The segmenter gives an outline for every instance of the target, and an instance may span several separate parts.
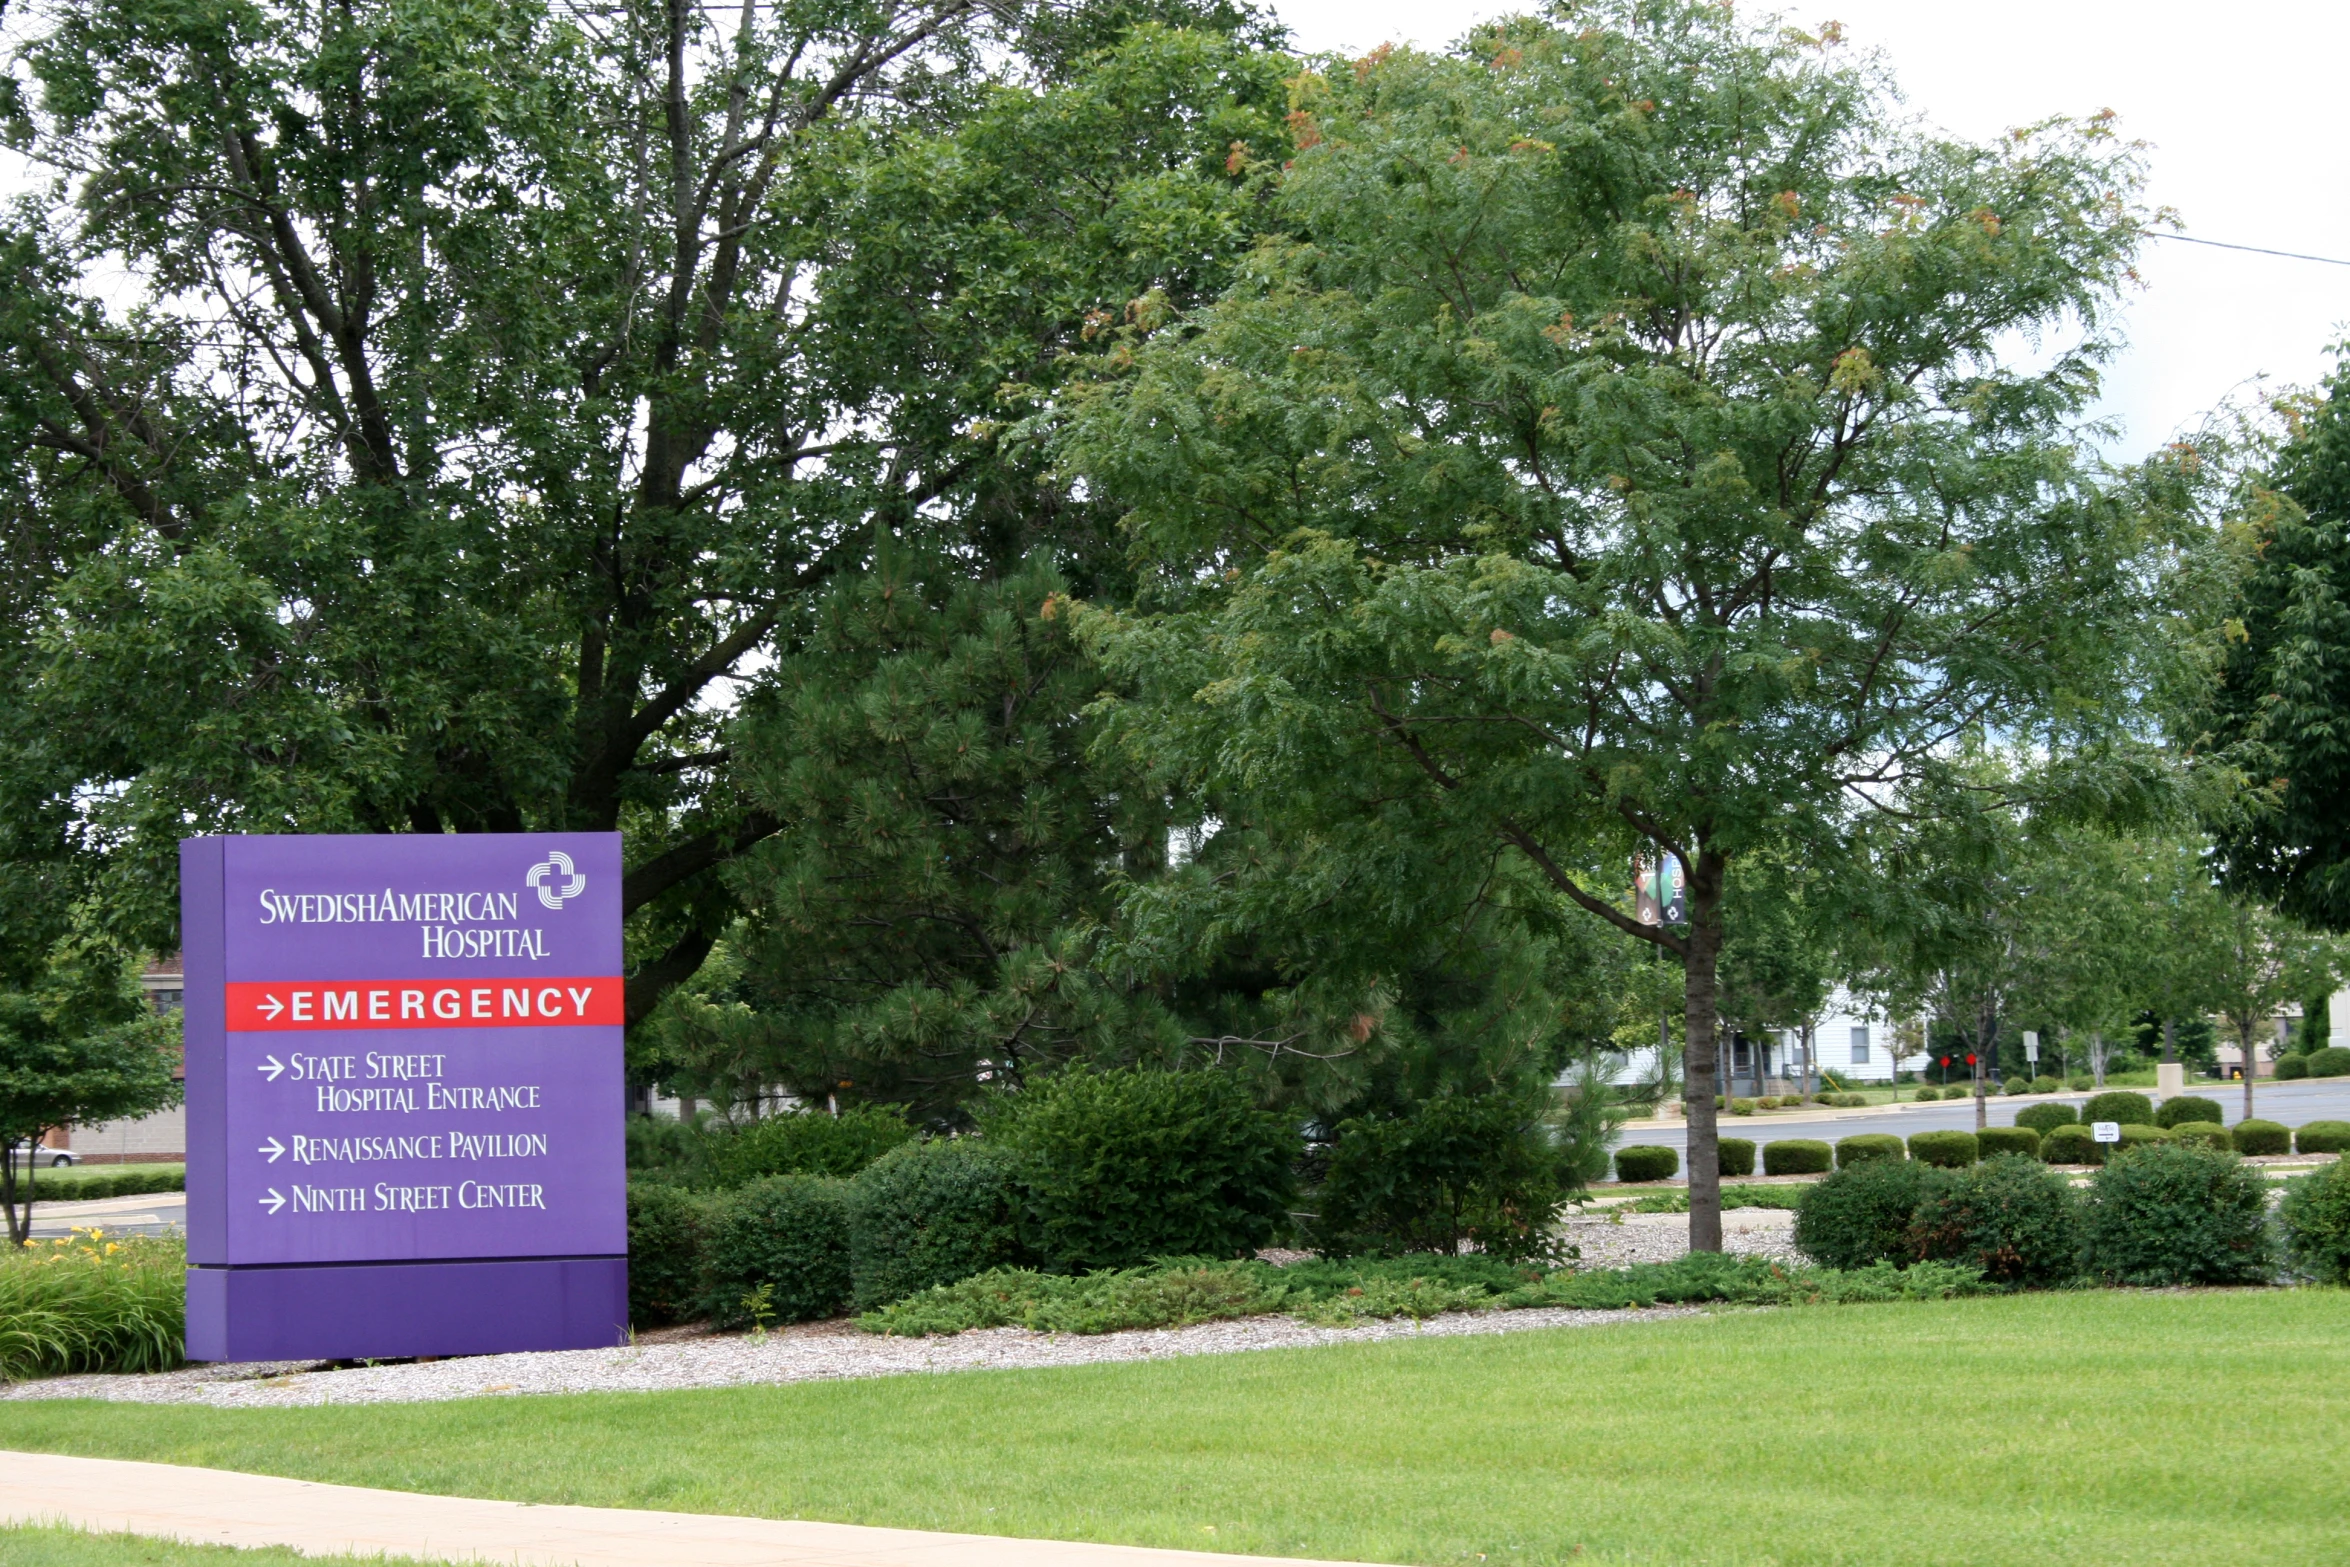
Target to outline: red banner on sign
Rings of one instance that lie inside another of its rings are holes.
[[[624,1021],[624,981],[619,975],[582,978],[231,982],[227,984],[227,1030],[235,1032],[621,1025]]]

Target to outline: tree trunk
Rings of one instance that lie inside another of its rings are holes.
[[[1990,1067],[1996,1019],[1993,1009],[1987,1001],[1979,1010],[1974,1052],[1973,1075],[1975,1129],[1979,1133],[1987,1128],[1987,1077]]]
[[[1727,861],[1717,853],[1702,849],[1689,869],[1690,931],[1686,955],[1684,1068],[1690,1251],[1717,1252],[1723,1250],[1716,1100],[1720,1057],[1717,1024],[1719,959],[1723,937],[1721,900]]]
[[[1802,1091],[1807,1097],[1818,1092],[1817,1066],[1814,1048],[1814,1020],[1806,1019],[1801,1030],[1803,1073]]]
[[[2106,1055],[2101,1031],[2093,1031],[2091,1035],[2090,1054],[2094,1086],[2101,1091],[2105,1086],[2105,1069]]]

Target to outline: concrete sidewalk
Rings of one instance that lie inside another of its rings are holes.
[[[312,1554],[352,1553],[455,1562],[487,1561],[553,1567],[1219,1567],[1341,1567],[1290,1559],[724,1516],[514,1503],[348,1487],[211,1469],[33,1453],[0,1452],[0,1523],[65,1523],[96,1532],[124,1532],[237,1547],[281,1546]]]

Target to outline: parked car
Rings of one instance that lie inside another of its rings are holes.
[[[32,1150],[35,1161],[40,1167],[53,1168],[68,1167],[79,1163],[78,1155],[69,1149],[54,1149],[43,1147]],[[24,1161],[29,1146],[27,1142],[20,1141],[9,1150],[12,1163]]]

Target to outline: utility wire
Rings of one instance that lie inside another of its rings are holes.
[[[2339,266],[2350,266],[2350,260],[2347,260],[2211,240],[2181,234],[2157,231],[2150,234],[2152,238],[2190,243],[2230,250]]]

